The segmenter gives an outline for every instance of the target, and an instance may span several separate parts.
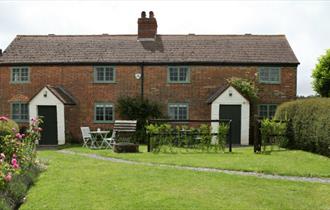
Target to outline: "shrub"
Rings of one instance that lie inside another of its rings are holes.
[[[218,148],[223,151],[225,150],[225,148],[227,137],[229,131],[229,127],[230,128],[228,124],[224,123],[220,123],[218,127],[217,142],[217,144],[215,148],[218,149]]]
[[[303,99],[290,102],[284,103],[278,107],[274,118],[280,120],[290,120],[292,124],[288,131],[289,137],[287,147],[294,149],[300,149],[328,156],[330,156],[330,111],[330,98],[312,98],[310,99]]]
[[[118,103],[117,108],[119,112],[121,117],[125,119],[132,120],[137,120],[137,137],[139,141],[140,142],[144,142],[145,134],[145,129],[146,121],[149,119],[154,119],[159,118],[163,116],[162,114],[160,105],[156,102],[150,101],[147,99],[142,99],[139,97],[122,97],[118,99]]]
[[[258,98],[257,93],[258,95],[258,90],[253,81],[252,81],[245,79],[233,77],[227,80],[229,84],[236,88],[238,90],[246,97],[253,101],[257,100]]]
[[[36,159],[36,155],[35,142],[40,139],[40,134],[41,128],[38,127],[42,120],[36,119],[32,119],[31,124],[24,134],[19,133],[17,124],[12,122],[8,119],[6,117],[0,116],[0,120],[2,125],[2,129],[6,130],[6,135],[0,136],[0,197],[5,199],[0,200],[0,209],[11,209],[16,208],[22,200],[28,188],[35,179],[35,176],[39,173],[33,168],[37,166]],[[13,125],[13,129],[9,127]]]
[[[186,148],[186,150],[193,148],[197,148],[204,151],[210,151],[211,148],[213,148],[215,152],[219,151],[224,151],[229,127],[227,124],[221,123],[218,128],[218,132],[215,137],[211,132],[211,126],[205,124],[201,124],[200,127],[196,128],[185,125],[173,127],[169,124],[159,124],[161,125],[153,124],[147,125],[146,128],[147,132],[150,136],[150,141],[151,151],[157,153],[161,151],[166,152],[169,150],[169,152],[174,152],[176,147]]]
[[[0,119],[0,136],[4,136],[12,134],[14,134],[14,133],[19,131],[19,127],[16,122],[3,116],[1,116]]]
[[[263,119],[261,122],[261,128],[260,126],[262,144],[263,146],[263,151],[266,152],[266,147],[267,145],[271,145],[271,152],[273,149],[273,145],[276,144],[281,145],[285,138],[284,137],[286,133],[286,124],[281,122],[277,122],[274,120],[267,119]]]

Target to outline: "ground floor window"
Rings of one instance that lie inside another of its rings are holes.
[[[27,103],[15,102],[13,103],[11,103],[11,118],[16,121],[19,122],[27,122],[29,119],[29,114],[28,105]]]
[[[94,113],[94,118],[95,122],[106,123],[113,122],[114,118],[114,108],[112,103],[97,103],[95,104]]]
[[[189,118],[188,108],[189,108],[188,104],[180,103],[173,103],[168,105],[168,114],[170,118],[170,119],[175,120],[188,120]]]
[[[276,104],[260,104],[258,107],[259,117],[266,118],[273,118],[273,117],[275,114],[277,106]]]

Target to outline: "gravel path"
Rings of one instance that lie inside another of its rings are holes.
[[[234,175],[251,176],[262,178],[270,179],[274,179],[294,181],[310,182],[325,183],[330,183],[330,178],[307,177],[290,176],[274,175],[254,172],[236,171],[232,170],[220,169],[200,167],[181,166],[177,165],[163,164],[156,163],[142,162],[135,161],[109,157],[104,157],[96,154],[80,153],[72,151],[66,150],[59,150],[58,153],[77,155],[86,157],[96,159],[114,162],[121,163],[140,165],[148,166],[152,166],[172,168],[184,170],[198,171],[205,172],[217,172]]]

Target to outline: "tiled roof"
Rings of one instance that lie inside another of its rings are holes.
[[[288,42],[284,35],[157,35],[156,42],[139,42],[136,35],[49,35],[45,36],[23,35],[18,35],[8,47],[0,58],[0,64],[26,64],[83,63],[156,63],[193,63],[246,64],[290,64],[295,65],[299,63]]]
[[[46,87],[61,101],[62,101],[64,105],[76,105],[76,103],[73,97],[61,86],[55,86],[47,85]]]

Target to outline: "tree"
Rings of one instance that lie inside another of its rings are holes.
[[[316,65],[315,69],[314,69],[312,74],[313,82],[313,89],[319,94],[323,97],[330,97],[330,49],[328,49],[325,55],[323,55],[319,58],[319,62]]]

